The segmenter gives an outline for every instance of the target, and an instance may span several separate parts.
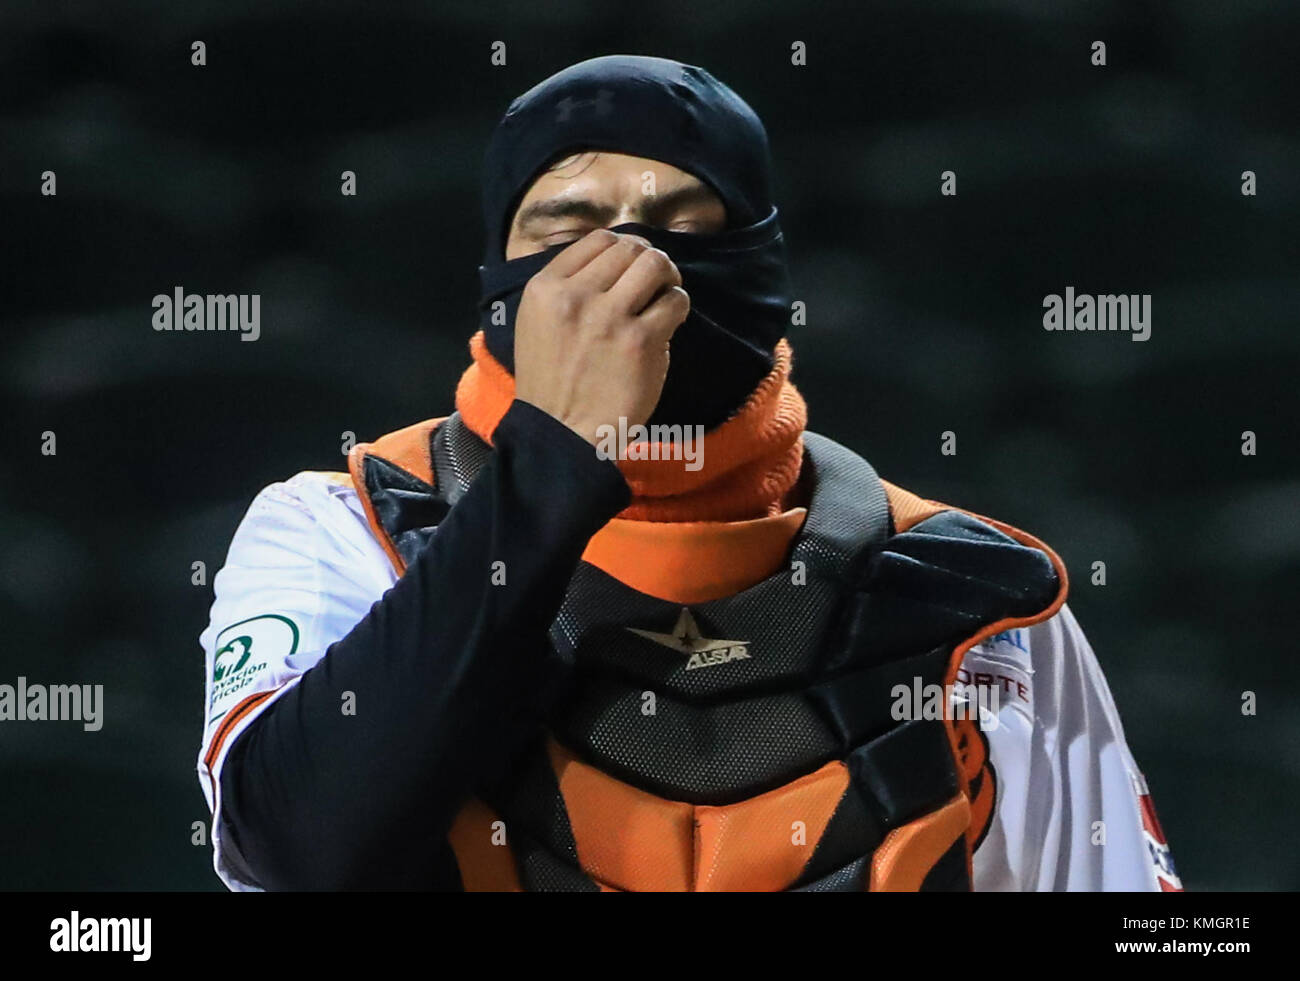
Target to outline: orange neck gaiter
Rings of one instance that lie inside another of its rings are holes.
[[[803,451],[802,434],[808,417],[805,402],[789,378],[792,352],[784,338],[776,348],[774,366],[736,415],[704,436],[700,470],[686,471],[682,460],[662,459],[619,460],[617,464],[632,492],[631,504],[618,518],[663,522],[739,521],[781,514],[799,475]],[[487,442],[514,399],[514,378],[487,350],[481,330],[469,340],[473,362],[463,374],[456,391],[456,406],[467,426]]]

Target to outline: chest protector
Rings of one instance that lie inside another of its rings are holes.
[[[789,566],[734,596],[684,607],[637,591],[586,562],[579,563],[549,634],[555,655],[567,668],[566,692],[504,785],[482,789],[461,811],[448,836],[466,890],[671,891],[970,891],[972,855],[991,819],[997,788],[978,721],[953,711],[914,711],[918,691],[932,707],[948,704],[965,650],[997,632],[1046,620],[1065,602],[1066,570],[1049,547],[1019,530],[917,497],[880,480],[866,460],[826,438],[805,432],[805,468],[810,494],[806,522],[793,542]],[[349,466],[373,529],[400,573],[434,535],[437,523],[458,500],[491,450],[454,415],[413,426],[352,450]]]

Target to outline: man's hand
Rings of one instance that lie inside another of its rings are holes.
[[[597,228],[564,250],[526,284],[516,319],[515,336],[516,397],[550,414],[594,445],[601,425],[617,425],[621,416],[629,427],[646,422],[660,398],[669,364],[669,340],[689,313],[690,303],[678,270],[665,253],[638,237]]]

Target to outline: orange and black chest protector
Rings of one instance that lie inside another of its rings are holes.
[[[917,498],[880,480],[864,460],[828,439],[804,434],[811,493],[806,521],[793,543],[788,567],[731,597],[683,607],[637,591],[585,561],[579,564],[549,634],[564,693],[550,710],[537,739],[508,770],[481,784],[448,835],[466,890],[970,890],[971,856],[990,817],[994,782],[974,726],[899,709],[898,690],[952,685],[965,650],[993,632],[1045,619],[1064,601],[1064,571],[1047,546],[1018,530]],[[466,490],[491,450],[454,415],[353,450],[351,471],[375,530],[399,569],[426,549],[440,519]]]

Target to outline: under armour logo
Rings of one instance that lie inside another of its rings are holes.
[[[556,105],[556,121],[561,123],[569,121],[572,114],[578,108],[594,108],[596,116],[606,116],[613,112],[612,102],[614,93],[610,90],[600,89],[593,99],[578,100],[568,95]]]

